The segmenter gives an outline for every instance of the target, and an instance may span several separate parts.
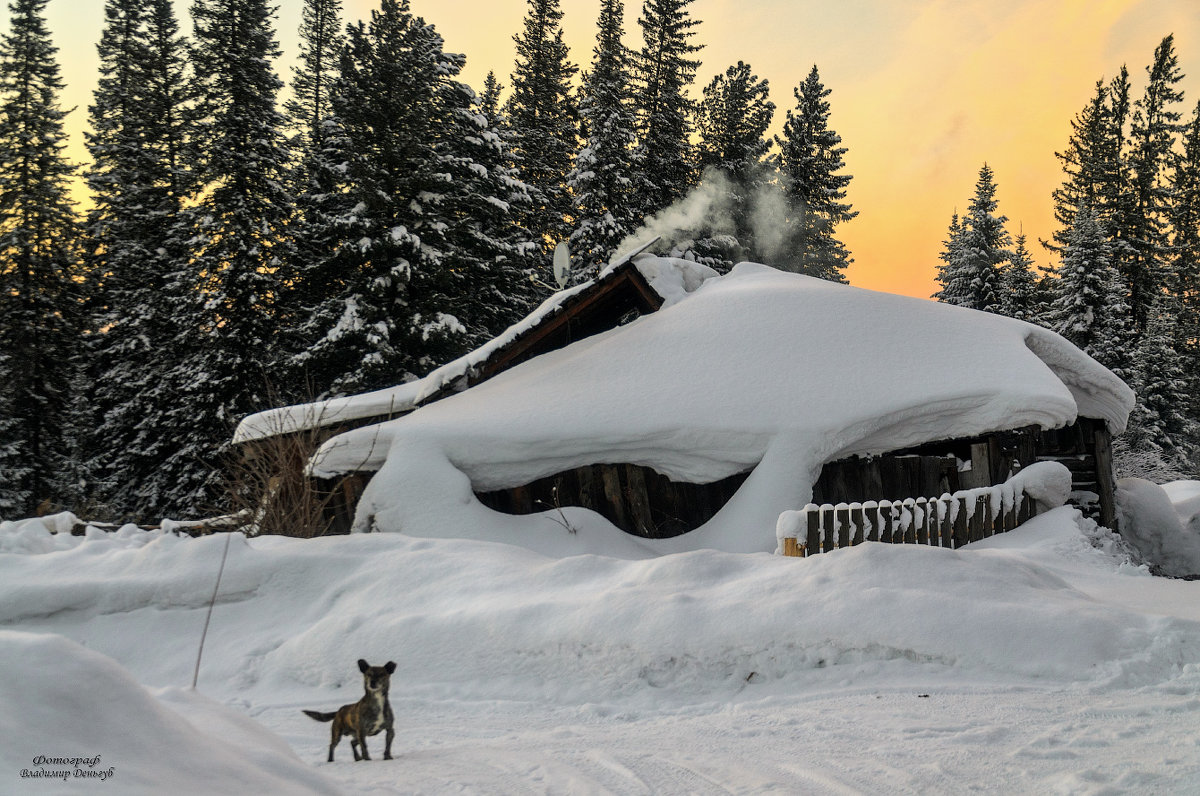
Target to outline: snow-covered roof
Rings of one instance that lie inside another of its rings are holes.
[[[473,388],[422,407],[403,418],[347,432],[326,442],[313,459],[312,470],[319,474],[382,469],[364,496],[370,515],[398,506],[412,489],[430,506],[429,490],[490,490],[512,487],[574,467],[603,463],[647,465],[675,480],[704,483],[756,468],[732,503],[763,498],[763,520],[771,529],[780,511],[805,505],[823,463],[851,455],[885,452],[924,443],[1034,425],[1047,428],[1070,424],[1080,414],[1104,419],[1115,433],[1123,430],[1134,396],[1122,381],[1057,334],[1021,321],[932,302],[855,288],[745,263],[724,276],[710,278],[653,314],[525,362]],[[435,479],[436,461],[452,468],[441,472],[454,486]],[[670,272],[677,261],[659,259],[659,269]]]
[[[636,268],[666,305],[672,303],[716,273],[705,266],[680,260],[668,260],[643,256],[635,262],[615,261],[593,280],[555,293],[531,313],[482,346],[436,369],[423,378],[371,392],[267,410],[247,416],[239,423],[232,442],[239,443],[310,429],[341,425],[364,419],[394,417],[405,414],[445,392],[463,388],[467,379],[495,356],[567,309],[580,298],[620,276],[623,269]]]

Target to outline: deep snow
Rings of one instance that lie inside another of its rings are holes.
[[[321,792],[328,778],[348,793],[962,793],[1194,793],[1200,783],[1200,583],[1153,577],[1131,560],[1124,542],[1064,506],[1010,533],[956,550],[873,543],[803,559],[703,550],[637,560],[605,554],[563,556],[486,540],[441,540],[386,533],[311,540],[232,537],[196,694],[186,689],[225,537],[190,538],[132,529],[77,537],[51,534],[41,522],[0,524],[0,652],[6,741],[0,754],[0,792],[57,792],[18,778],[36,756],[100,756],[116,770],[109,789],[121,793],[229,792],[186,777],[194,767],[248,780],[241,792]],[[353,764],[344,741],[335,764],[324,764],[328,728],[301,715],[300,708],[329,710],[361,695],[358,658],[398,662],[391,698],[397,714],[396,760]],[[72,783],[68,792],[94,792],[97,782]],[[305,770],[277,740],[281,737],[310,769]]]

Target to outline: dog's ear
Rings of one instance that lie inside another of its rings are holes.
[[[388,674],[393,674],[397,666],[396,662],[388,661],[384,667]]]
[[[361,672],[366,673],[369,667],[369,665],[365,659],[359,659],[357,663],[359,668]]]

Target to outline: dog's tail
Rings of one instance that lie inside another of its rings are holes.
[[[320,722],[328,722],[333,720],[336,716],[336,712],[323,713],[309,710],[302,710],[303,713],[313,719]]]

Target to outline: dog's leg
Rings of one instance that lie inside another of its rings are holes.
[[[334,750],[340,739],[340,729],[336,722],[335,723],[331,731],[331,740],[327,762],[331,763],[334,762]]]
[[[389,724],[386,729],[386,739],[384,759],[388,760],[392,759],[391,750],[392,741],[395,735],[393,727]]]
[[[359,743],[362,753],[362,760],[368,761],[371,759],[367,748],[366,739],[366,735],[359,729],[358,734]]]

